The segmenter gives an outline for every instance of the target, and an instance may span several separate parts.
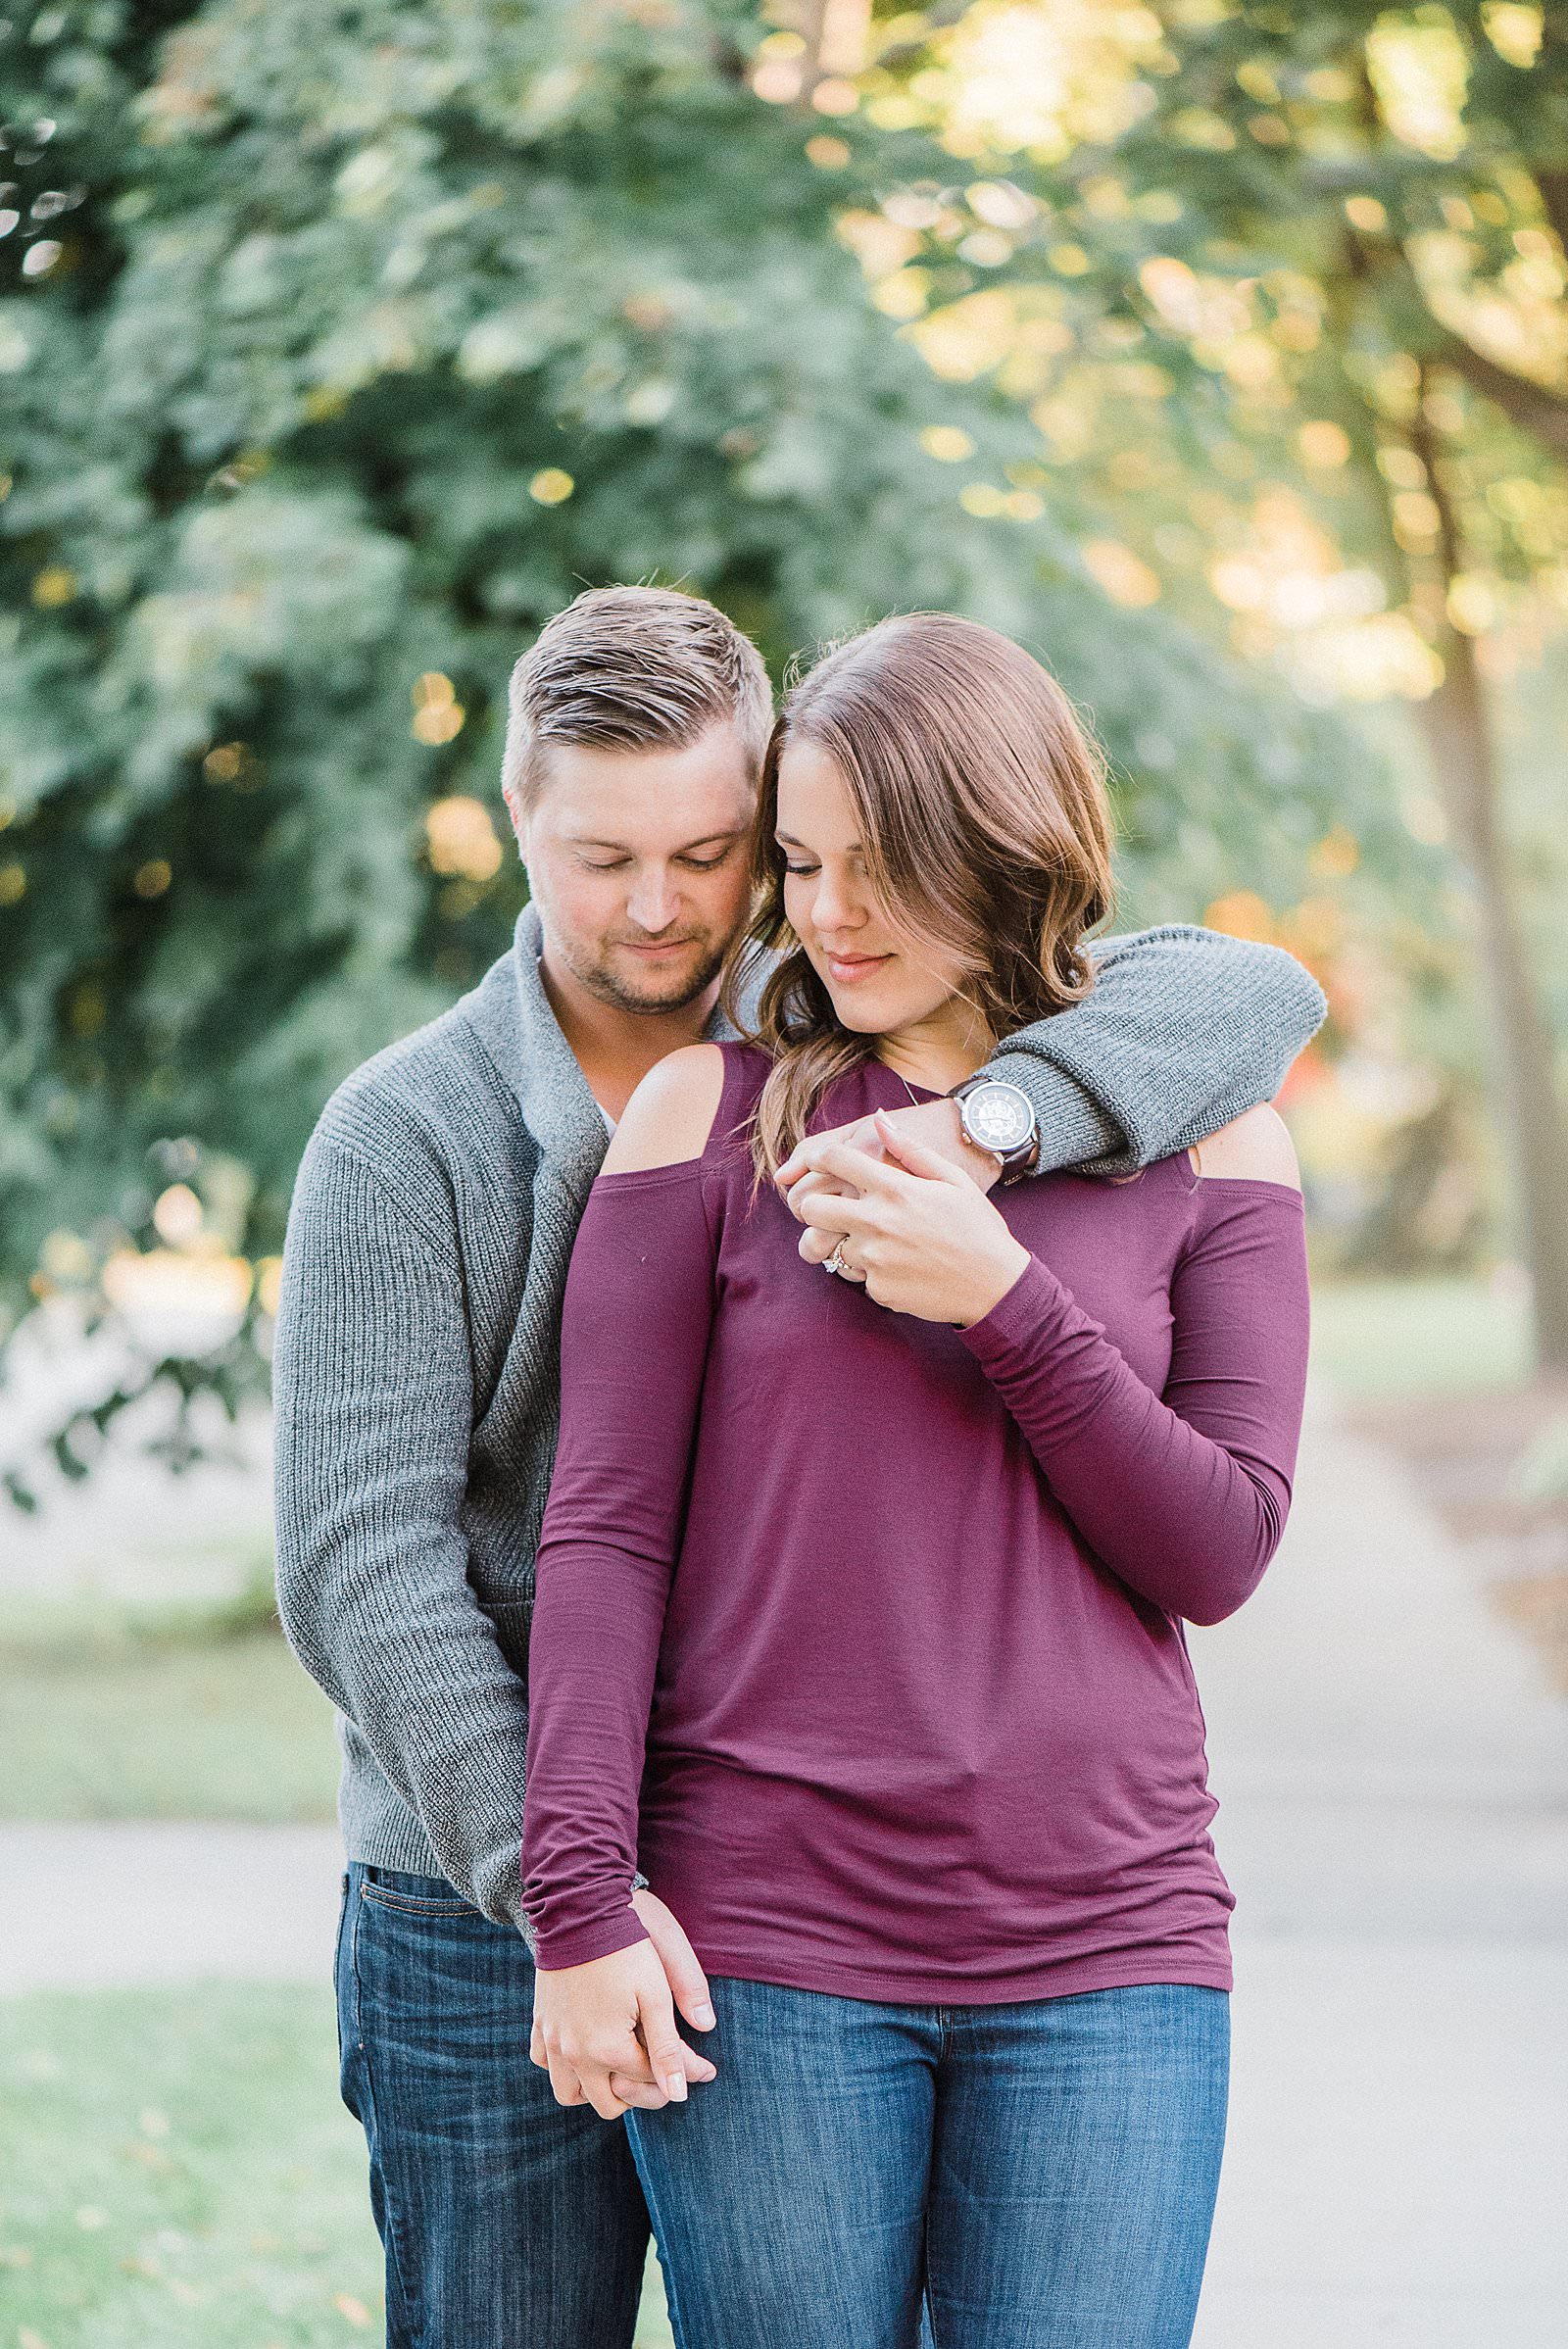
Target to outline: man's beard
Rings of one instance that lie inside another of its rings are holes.
[[[727,949],[709,940],[691,942],[702,949],[695,968],[687,974],[673,972],[662,983],[653,971],[643,987],[629,982],[610,959],[592,962],[567,957],[575,978],[598,1000],[632,1013],[662,1013],[680,1010],[701,997],[712,984],[722,968]]]

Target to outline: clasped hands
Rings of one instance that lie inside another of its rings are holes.
[[[548,2071],[559,2105],[588,2104],[606,2120],[618,2119],[631,2105],[650,2110],[687,2099],[689,2081],[706,2082],[716,2077],[716,2066],[679,2037],[675,2009],[699,2031],[714,2028],[707,1977],[673,1912],[647,1887],[637,1886],[629,1900],[651,1937],[574,1968],[537,1969],[529,2060]]]
[[[1031,1258],[987,1196],[1001,1172],[996,1158],[965,1141],[955,1103],[939,1101],[896,1112],[878,1111],[853,1125],[806,1138],[775,1178],[792,1212],[805,1226],[798,1250],[807,1263],[823,1264],[836,1255],[835,1270],[863,1286],[876,1304],[919,1319],[967,1327],[986,1316],[1014,1284]]]

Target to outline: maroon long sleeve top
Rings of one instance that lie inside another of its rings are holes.
[[[640,1865],[710,1972],[893,2002],[1007,2001],[1152,1981],[1230,1986],[1227,1918],[1234,1901],[1213,1853],[1201,1713],[1182,1626],[1222,1619],[1253,1590],[1279,1541],[1289,1505],[1306,1365],[1307,1295],[1300,1194],[1269,1181],[1199,1178],[1185,1150],[1119,1182],[1054,1173],[993,1195],[1032,1260],[995,1309],[966,1331],[895,1314],[798,1256],[798,1227],[768,1186],[755,1195],[744,1125],[767,1071],[760,1052],[727,1045],[723,1098],[703,1156],[657,1170],[600,1176],[577,1240],[564,1309],[561,1445],[541,1541],[531,1639],[523,1893],[544,1968],[582,1964],[645,1937],[628,1891]],[[873,1062],[836,1084],[813,1121],[825,1127],[905,1099],[899,1079]]]

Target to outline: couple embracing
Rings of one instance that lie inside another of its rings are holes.
[[[1230,1893],[1210,1841],[1202,1724],[1183,1625],[1225,1617],[1254,1589],[1284,1530],[1304,1387],[1307,1306],[1300,1195],[1288,1136],[1266,1102],[1323,1013],[1318,989],[1287,954],[1183,927],[1090,942],[1110,903],[1110,822],[1100,761],[1059,687],[1018,645],[949,614],[896,615],[826,652],[774,709],[757,651],[711,605],[664,590],[585,593],[548,625],[514,673],[503,784],[531,887],[513,948],[451,1012],[371,1061],[333,1096],[306,1153],[290,1217],[276,1356],[279,1603],[297,1653],[339,1709],[348,1864],[336,1957],[343,2092],[366,2131],[397,2349],[629,2349],[652,2224],[683,2349],[1177,2349],[1194,2326],[1227,2108]]]

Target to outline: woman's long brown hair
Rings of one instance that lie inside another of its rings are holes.
[[[780,758],[791,741],[809,741],[834,759],[856,807],[867,884],[887,924],[907,943],[960,968],[962,992],[998,1039],[1078,1002],[1093,984],[1085,937],[1110,908],[1112,830],[1102,759],[1055,679],[1018,644],[982,624],[938,612],[893,615],[832,649],[788,692],[765,754],[751,850],[755,908],[727,962],[722,1000],[736,1026],[743,976],[758,949],[781,954],[747,1033],[774,1058],[753,1124],[753,1158],[763,1180],[788,1156],[832,1082],[874,1054],[878,1038],[845,1030],[784,913],[784,856],[775,839]]]

